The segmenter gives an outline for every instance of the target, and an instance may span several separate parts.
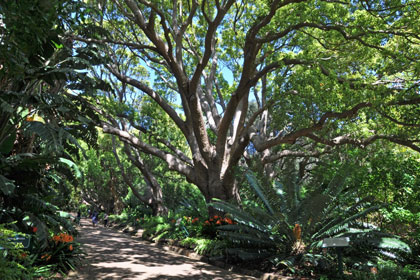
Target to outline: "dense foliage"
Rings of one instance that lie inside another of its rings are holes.
[[[353,279],[384,279],[397,274],[404,279],[418,279],[420,266],[420,175],[419,120],[420,33],[418,0],[360,1],[293,0],[253,1],[216,0],[148,1],[141,0],[107,1],[22,0],[0,2],[0,275],[6,279],[32,279],[75,268],[84,254],[76,240],[77,230],[68,211],[80,210],[86,216],[89,210],[110,214],[110,222],[123,227],[144,228],[143,237],[159,242],[170,242],[190,248],[215,260],[277,273],[335,278],[335,255],[333,251],[323,252],[321,248],[324,237],[350,237],[350,246],[343,250],[346,274]],[[18,238],[30,240],[30,246],[22,249]]]
[[[64,1],[8,1],[0,3],[0,40],[1,66],[0,79],[0,222],[2,231],[1,236],[26,236],[30,241],[30,246],[25,249],[14,249],[14,240],[7,240],[1,255],[2,279],[31,279],[59,271],[64,272],[73,268],[81,254],[77,243],[59,247],[53,245],[52,240],[53,235],[64,231],[68,234],[76,234],[76,230],[70,220],[69,215],[62,212],[70,200],[71,189],[81,175],[72,159],[79,147],[77,137],[91,143],[95,142],[96,132],[84,116],[92,116],[81,103],[66,94],[71,90],[90,79],[77,71],[83,67],[77,53],[73,53],[71,42],[65,40],[64,34],[77,20],[79,6],[76,2]]]

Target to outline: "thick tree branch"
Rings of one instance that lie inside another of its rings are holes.
[[[214,152],[209,140],[202,114],[200,99],[198,96],[198,89],[201,75],[204,69],[207,65],[211,56],[214,51],[214,38],[216,30],[230,7],[234,2],[234,0],[228,0],[225,6],[219,8],[213,21],[208,23],[208,26],[205,38],[203,55],[196,68],[189,84],[188,89],[185,93],[186,97],[186,102],[188,103],[191,114],[191,121],[200,151],[205,161],[210,162]]]
[[[157,134],[154,134],[149,131],[145,128],[135,124],[134,122],[130,121],[130,125],[143,133],[148,135],[153,138],[158,142],[163,144],[175,154],[182,160],[186,163],[191,166],[193,165],[193,161],[188,157],[181,151],[174,146],[168,141],[159,137]]]
[[[398,136],[386,135],[375,135],[365,138],[356,139],[348,135],[340,136],[336,137],[332,139],[326,139],[322,138],[310,133],[311,134],[305,135],[309,138],[319,143],[322,143],[326,145],[332,146],[336,146],[349,144],[360,147],[364,148],[378,140],[385,140],[408,147],[420,153],[420,147],[414,144],[420,140],[410,140],[399,138]]]
[[[102,123],[102,128],[104,132],[113,135],[118,136],[121,141],[125,142],[138,149],[145,153],[153,155],[163,160],[167,163],[170,170],[176,171],[182,174],[192,182],[196,182],[195,174],[192,167],[187,165],[187,164],[172,154],[163,151],[157,148],[142,141],[138,138],[125,131],[124,131],[105,123]]]
[[[283,143],[288,144],[293,144],[298,138],[310,135],[314,132],[322,129],[328,119],[343,119],[350,118],[356,115],[358,111],[364,108],[370,107],[373,105],[368,102],[364,102],[358,104],[352,108],[348,110],[341,112],[327,112],[323,114],[317,123],[312,126],[305,128],[300,129],[285,135],[279,134],[278,136],[261,143],[257,139],[258,136],[254,137],[255,141],[254,144],[256,148],[260,152],[264,150]]]
[[[248,31],[245,37],[244,52],[244,61],[240,80],[236,90],[232,95],[230,100],[226,107],[224,114],[219,126],[216,147],[217,154],[225,154],[225,144],[227,139],[229,128],[236,113],[238,107],[243,98],[247,98],[249,94],[249,90],[254,85],[250,82],[254,75],[256,64],[256,57],[262,44],[256,41],[256,37],[259,31],[264,27],[269,24],[278,9],[292,3],[298,3],[305,0],[287,0],[283,1],[275,0],[270,4],[270,10],[266,15],[261,18],[257,19]],[[244,108],[246,112],[248,108]],[[253,82],[255,84],[258,80]]]
[[[116,150],[115,136],[112,136],[113,149],[113,153],[116,160],[118,166],[119,166],[121,174],[125,183],[129,186],[133,193],[135,197],[148,206],[151,202],[151,193],[148,197],[140,194],[133,184],[133,183],[130,179],[125,172],[124,166],[122,164]]]
[[[284,150],[282,150],[282,151],[274,155],[269,155],[265,157],[262,158],[262,165],[269,164],[267,163],[272,163],[282,158],[287,157],[297,157],[301,158],[306,157],[318,157],[324,154],[326,154],[330,152],[329,150],[321,151],[308,151],[310,152],[304,151]]]
[[[155,91],[139,81],[126,76],[120,73],[115,69],[109,66],[108,65],[108,70],[116,77],[122,82],[129,84],[135,87],[144,92],[152,98],[168,115],[175,123],[178,127],[183,133],[184,135],[188,135],[188,130],[185,125],[185,124],[172,107]]]
[[[157,50],[154,46],[135,43],[124,41],[108,39],[109,38],[103,39],[85,38],[80,36],[72,35],[68,36],[68,38],[69,38],[76,41],[84,42],[90,44],[94,43],[103,45],[107,43],[113,44],[116,45],[126,46],[136,50],[140,50],[147,49],[154,51],[155,53]]]

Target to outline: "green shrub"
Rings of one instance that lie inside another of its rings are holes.
[[[28,251],[24,250],[22,244],[12,242],[11,239],[18,235],[23,235],[22,233],[14,232],[16,231],[6,229],[4,225],[0,224],[0,271],[1,279],[8,280],[32,279],[34,275],[35,271],[32,266],[32,262],[28,255]]]
[[[216,256],[222,256],[227,246],[227,244],[226,240],[218,240],[202,238],[195,238],[189,237],[182,240],[181,240],[180,244],[188,248],[194,249],[195,252],[201,255]]]
[[[78,265],[80,265],[85,253],[82,250],[79,243],[75,242],[73,236],[69,234],[65,233],[61,233],[48,237],[48,246],[44,248],[36,245],[39,245],[35,242],[34,246],[32,249],[32,251],[35,256],[35,264],[41,267],[45,267],[52,271],[59,272],[65,274],[70,270],[75,270]]]
[[[390,263],[380,265],[377,269],[373,268],[372,270],[376,273],[372,273],[372,271],[368,271],[352,270],[351,275],[347,275],[345,279],[352,280],[416,280],[420,279],[420,270],[412,269],[408,267],[403,267]]]

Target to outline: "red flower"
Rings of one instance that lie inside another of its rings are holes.
[[[221,220],[217,220],[216,224],[219,225],[221,225]]]
[[[210,223],[207,219],[204,223],[206,225],[210,225]]]
[[[32,227],[32,232],[35,233],[37,232],[38,228],[36,227]]]

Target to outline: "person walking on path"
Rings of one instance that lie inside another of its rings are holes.
[[[82,210],[78,209],[76,219],[76,225],[80,226],[82,224],[80,223],[81,217],[81,211]]]
[[[109,217],[107,213],[105,213],[103,219],[104,223],[104,227],[107,227],[108,221],[108,217]]]
[[[98,213],[95,211],[93,211],[92,216],[92,222],[94,228],[98,222]]]

